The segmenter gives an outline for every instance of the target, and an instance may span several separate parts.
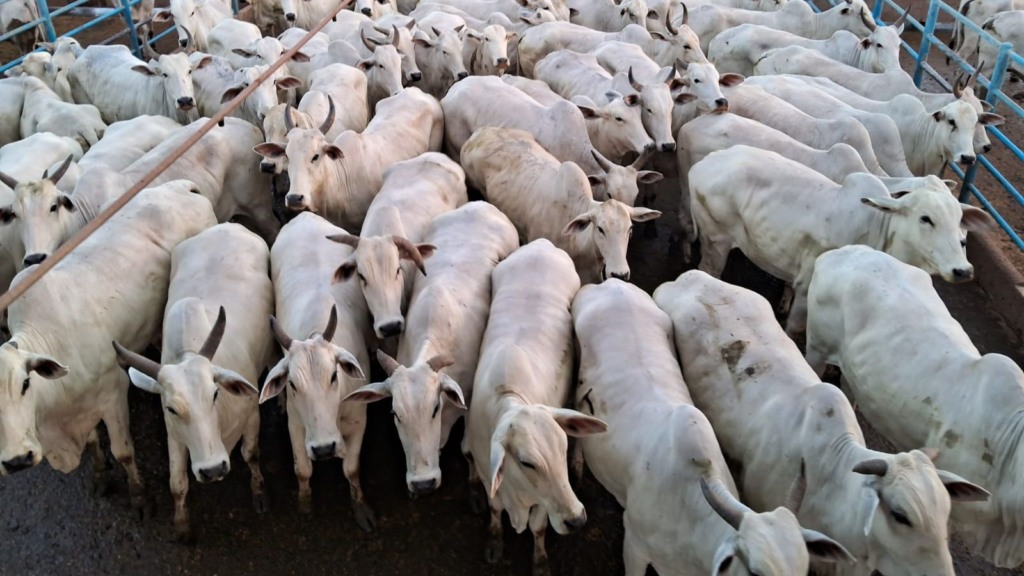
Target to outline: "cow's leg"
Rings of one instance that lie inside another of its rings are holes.
[[[461,450],[468,466],[468,500],[471,513],[475,515],[482,515],[488,508],[488,496],[477,471],[472,453],[469,448],[468,443],[469,433],[467,425],[461,445]]]
[[[731,250],[732,244],[729,238],[723,235],[716,237],[710,234],[706,235],[702,234],[701,241],[701,250],[702,256],[699,264],[698,269],[716,278],[720,278],[726,264],[729,252]]]
[[[260,466],[259,432],[260,426],[260,417],[257,407],[250,416],[243,434],[242,455],[250,470],[251,476],[251,488],[253,504],[257,513],[262,514],[266,513],[269,508],[268,501],[264,486],[264,480]]]
[[[802,273],[797,276],[793,286],[793,299],[786,325],[786,333],[795,340],[799,339],[803,341],[803,336],[806,330],[807,324],[808,305],[807,302],[810,277],[810,273]]]
[[[86,478],[85,485],[86,490],[91,496],[98,497],[105,495],[109,489],[110,481],[109,471],[107,467],[106,458],[100,442],[99,435],[97,429],[93,429],[90,433],[87,443],[87,447],[91,457],[92,463],[92,475]]]
[[[365,532],[371,532],[376,528],[377,522],[374,512],[367,504],[361,487],[359,461],[366,423],[366,405],[361,403],[355,405],[353,410],[349,411],[341,429],[345,446],[345,452],[343,464],[344,474],[349,484],[354,516],[357,524]]]
[[[307,514],[312,513],[312,500],[310,484],[310,480],[312,473],[312,462],[307,454],[304,442],[305,436],[304,426],[298,416],[290,414],[288,420],[289,435],[293,454],[293,464],[298,486],[298,508],[300,513]]]
[[[641,547],[632,531],[627,511],[623,514],[625,533],[623,546],[624,572],[625,576],[644,576],[648,565],[648,561],[641,551]]]
[[[124,380],[123,386],[118,386],[118,390],[125,390],[114,402],[108,417],[104,419],[107,429],[111,447],[111,451],[116,459],[124,468],[128,477],[130,497],[132,507],[138,514],[141,519],[146,519],[151,515],[152,511],[147,500],[145,486],[135,461],[133,441],[130,435],[128,398],[127,400],[128,377],[126,372],[120,372],[117,377]]]
[[[572,479],[577,486],[579,485],[582,480],[584,472],[584,454],[581,439],[575,438],[572,440],[574,441],[570,458],[570,469],[572,473]]]
[[[187,496],[189,488],[188,467],[189,458],[186,446],[169,437],[168,442],[168,450],[170,470],[169,485],[174,504],[174,514],[173,523],[175,540],[184,543],[193,543],[193,535],[191,531],[189,513],[187,505]]]
[[[489,504],[490,512],[489,535],[488,542],[485,549],[485,558],[486,562],[493,565],[501,561],[503,554],[504,543],[503,542],[503,529],[501,519],[502,510],[500,502],[496,499],[491,499]]]
[[[546,511],[540,506],[535,506],[530,509],[529,526],[534,539],[533,556],[533,568],[532,572],[533,576],[550,576],[551,573],[549,563],[548,555],[546,551],[545,540],[548,524],[548,517]]]

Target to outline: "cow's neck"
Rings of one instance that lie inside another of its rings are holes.
[[[854,243],[858,243],[863,244],[884,252],[888,252],[892,245],[893,235],[890,230],[892,215],[873,208],[869,208],[870,212],[865,230]]]

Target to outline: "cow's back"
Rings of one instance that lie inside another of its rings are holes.
[[[384,206],[395,208],[400,216],[404,236],[414,242],[419,242],[433,219],[441,214],[455,209],[467,202],[465,174],[461,167],[446,156],[435,152],[429,152],[393,165],[383,172],[383,187],[371,203],[362,231],[363,236],[372,236],[392,232],[381,229],[389,219],[380,212]]]

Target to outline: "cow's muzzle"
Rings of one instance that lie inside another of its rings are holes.
[[[14,458],[1,462],[4,468],[6,473],[11,474],[31,467],[35,464],[34,457],[34,453],[31,451]]]
[[[337,442],[331,442],[311,447],[312,455],[314,459],[319,460],[327,459],[333,457],[335,454]]]
[[[201,469],[198,472],[198,480],[202,483],[216,482],[223,479],[227,474],[229,470],[229,465],[227,461],[223,461],[217,465]]]

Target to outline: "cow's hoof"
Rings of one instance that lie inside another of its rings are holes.
[[[368,533],[374,531],[377,526],[377,521],[374,513],[370,507],[364,503],[354,503],[354,516],[357,524],[363,531]]]
[[[84,478],[83,482],[86,493],[93,498],[100,498],[105,496],[109,493],[111,484],[109,475],[105,472],[90,474]]]
[[[144,493],[131,495],[131,506],[139,520],[144,522],[153,518],[154,514],[154,505]]]
[[[261,492],[253,493],[253,497],[252,499],[254,508],[257,514],[266,514],[269,510],[269,499],[265,492]]]
[[[475,515],[481,515],[489,510],[489,505],[487,497],[482,487],[478,485],[470,487],[468,500],[471,513]]]
[[[551,576],[551,572],[549,564],[547,558],[542,559],[544,560],[536,561],[533,565],[532,576]]]
[[[485,549],[485,559],[487,563],[493,565],[497,564],[502,560],[503,554],[503,541],[500,539],[493,539],[489,540]]]
[[[301,514],[308,515],[312,513],[312,507],[311,496],[304,497],[300,496],[298,503],[298,509]]]
[[[179,544],[188,545],[195,545],[195,539],[194,534],[187,522],[180,524],[176,524],[174,530],[174,541]]]

